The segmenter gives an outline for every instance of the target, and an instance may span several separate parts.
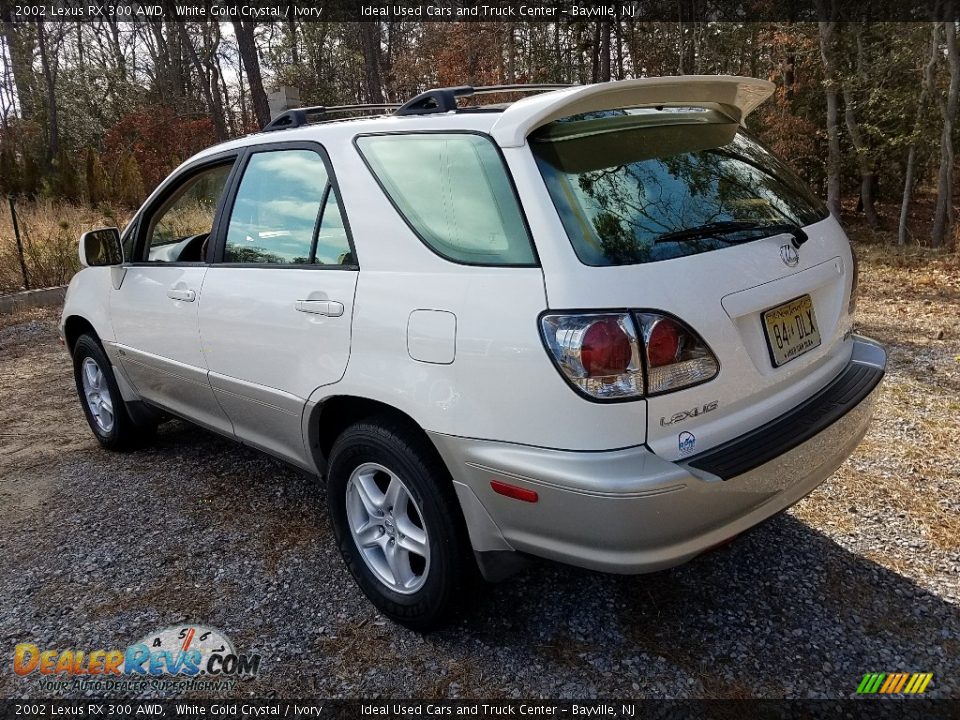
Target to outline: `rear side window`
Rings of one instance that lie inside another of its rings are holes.
[[[532,151],[568,235],[580,260],[588,265],[605,266],[652,262],[724,248],[774,234],[763,227],[805,226],[827,217],[826,209],[784,163],[719,113],[692,109],[671,109],[665,112],[650,109],[594,113],[553,122],[529,138]]]
[[[230,217],[223,262],[310,265],[316,264],[337,265],[352,263],[352,257],[335,190],[332,186],[323,160],[318,153],[303,148],[255,153],[251,156],[242,177]]]
[[[472,134],[408,134],[358,137],[357,143],[359,150],[382,187],[399,212],[428,247],[447,259],[466,264],[493,265],[534,265],[535,257],[514,190],[499,153],[488,138]]]

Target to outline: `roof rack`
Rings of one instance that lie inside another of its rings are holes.
[[[569,84],[509,84],[477,87],[469,86],[461,86],[431,89],[416,96],[395,110],[395,114],[399,116],[432,114],[449,112],[457,110],[457,98],[483,94],[539,92],[568,88],[574,86]]]
[[[575,87],[569,84],[510,84],[477,87],[463,86],[437,88],[421,93],[405,103],[363,104],[332,106],[314,106],[287,110],[275,118],[263,128],[263,133],[296,128],[306,125],[311,117],[325,117],[330,114],[337,114],[351,112],[378,112],[390,111],[399,116],[422,115],[448,112],[457,110],[457,98],[483,94],[540,92]]]
[[[399,103],[389,103],[387,104],[362,104],[331,106],[314,106],[287,110],[275,118],[263,128],[263,132],[268,132],[296,128],[307,124],[310,117],[324,117],[329,114],[335,114],[360,111],[372,112],[377,111],[394,111],[401,107]]]

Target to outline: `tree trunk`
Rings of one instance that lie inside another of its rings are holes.
[[[239,51],[248,82],[253,107],[257,122],[262,129],[270,122],[270,114],[268,101],[263,85],[259,60],[254,37],[255,22],[234,19],[232,22],[237,39]]]
[[[2,15],[3,32],[10,56],[11,66],[17,101],[19,105],[21,118],[30,119],[34,114],[34,93],[32,61],[34,43],[33,38],[32,26],[27,23],[13,23],[10,8],[5,2],[1,9]]]
[[[619,9],[615,27],[616,50],[617,68],[616,80],[621,80],[625,78],[625,71],[623,45],[622,26],[623,22],[619,15]]]
[[[296,4],[293,0],[289,0],[287,10],[288,14],[287,25],[287,32],[290,45],[291,62],[294,66],[298,66],[300,62],[298,49],[297,26],[295,18],[294,9]]]
[[[504,28],[506,32],[505,41],[506,45],[507,57],[506,73],[505,82],[508,84],[514,84],[516,80],[516,49],[514,24],[512,22],[504,23]]]
[[[870,227],[876,227],[879,221],[875,208],[873,199],[874,179],[873,164],[868,152],[856,115],[855,100],[849,83],[845,81],[843,90],[844,106],[844,118],[856,155],[861,178],[860,204]]]
[[[379,22],[359,22],[360,32],[361,49],[364,60],[364,71],[366,95],[369,102],[375,104],[380,104],[384,103],[381,68],[381,30]]]
[[[593,40],[591,51],[591,79],[592,83],[598,83],[600,80],[600,64],[601,44],[602,40],[601,33],[601,21],[597,21],[594,25]]]
[[[944,24],[946,47],[946,55],[950,78],[946,99],[940,103],[943,122],[941,141],[940,164],[938,176],[937,198],[931,242],[935,248],[944,245],[952,219],[954,147],[954,132],[960,99],[960,54],[958,48],[956,26],[952,19],[951,8],[952,2],[947,2],[945,8],[945,16],[947,20]]]
[[[826,102],[826,126],[828,138],[827,179],[827,203],[831,212],[839,219],[841,207],[840,200],[840,150],[838,126],[838,96],[836,86],[834,53],[835,31],[836,23],[832,21],[818,21],[820,46],[825,78],[824,87]],[[822,6],[822,0],[818,0],[818,10],[821,17],[825,16]]]
[[[48,109],[48,142],[47,155],[48,165],[59,153],[59,131],[58,112],[56,98],[55,74],[49,59],[44,23],[41,19],[37,22],[38,40],[42,72],[46,88],[46,94]]]
[[[913,132],[913,137],[909,145],[905,171],[904,187],[899,220],[897,244],[902,246],[906,242],[909,211],[916,169],[917,143],[917,137],[920,133],[927,99],[932,91],[934,84],[934,72],[938,57],[938,51],[939,23],[934,21],[931,36],[931,56],[925,68],[921,91],[917,104],[917,109]]]
[[[226,140],[228,136],[222,102],[217,81],[205,66],[194,47],[191,38],[187,35],[184,23],[178,23],[177,27],[181,35],[181,40],[194,67],[201,85],[201,91],[207,104],[208,110],[214,126],[215,136],[218,142]]]
[[[600,67],[599,78],[601,82],[609,82],[611,79],[611,33],[612,29],[610,21],[600,21],[600,26],[602,30],[601,36],[600,57]]]

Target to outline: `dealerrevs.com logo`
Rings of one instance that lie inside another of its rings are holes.
[[[170,626],[149,634],[125,649],[44,649],[33,643],[20,643],[14,649],[13,670],[19,676],[39,679],[40,689],[48,692],[105,691],[135,691],[230,690],[241,680],[249,680],[258,675],[261,655],[239,653],[226,635],[216,629],[198,625]]]

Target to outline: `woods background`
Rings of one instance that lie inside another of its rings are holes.
[[[15,201],[0,208],[0,292],[63,283],[76,271],[76,238],[84,229],[123,223],[157,183],[189,155],[216,142],[257,130],[270,120],[266,94],[280,86],[297,87],[303,104],[399,103],[432,86],[534,82],[586,83],[634,77],[684,74],[732,74],[766,78],[776,83],[778,92],[750,118],[749,128],[796,168],[862,242],[939,248],[947,252],[957,249],[960,159],[956,154],[960,71],[957,22],[716,22],[650,23],[626,18],[578,22],[287,22],[217,21],[121,23],[107,19],[85,22],[17,19],[3,0],[0,60],[0,192]],[[19,261],[9,207],[16,208],[24,262]]]

